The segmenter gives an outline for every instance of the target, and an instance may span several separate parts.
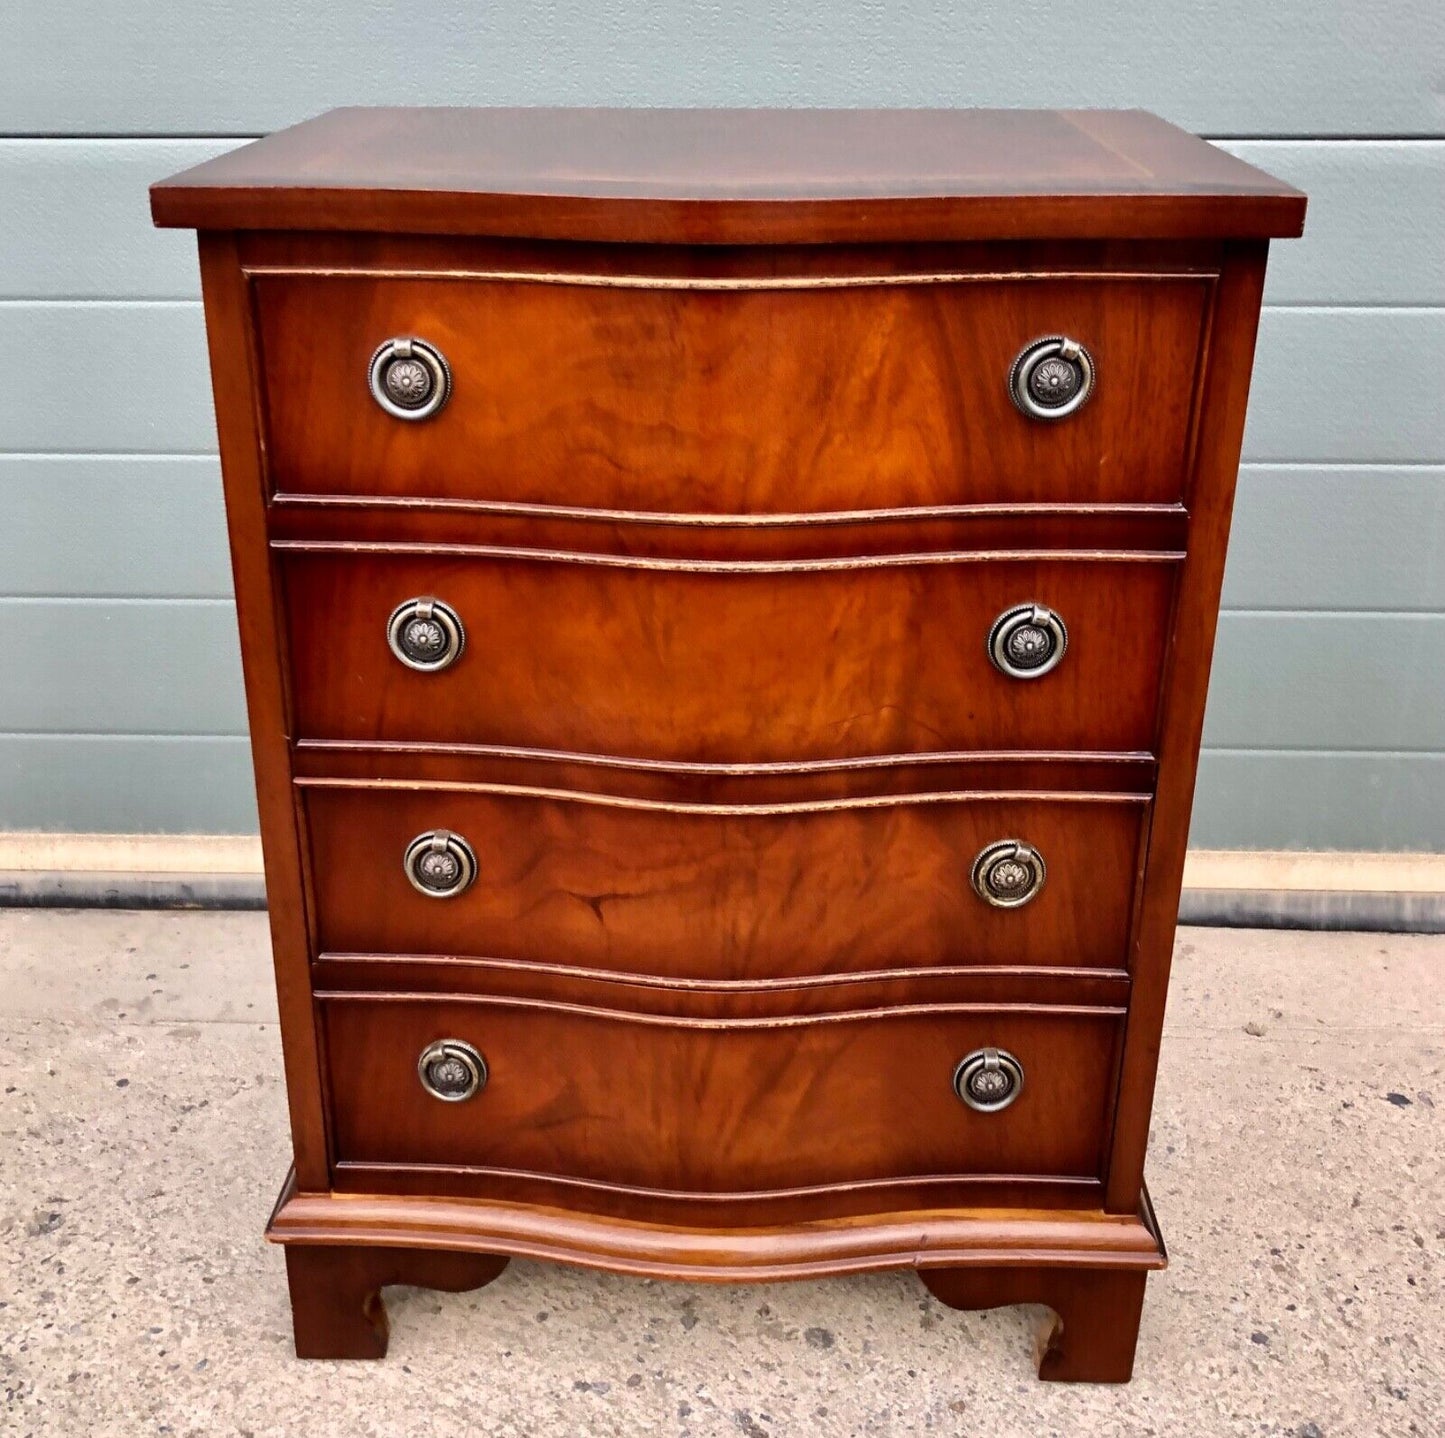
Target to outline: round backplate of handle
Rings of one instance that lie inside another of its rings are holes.
[[[1009,392],[1015,406],[1028,418],[1044,421],[1058,421],[1078,411],[1089,399],[1095,385],[1095,367],[1091,354],[1081,343],[1066,336],[1044,336],[1029,343],[1015,359],[1009,375]]]
[[[395,657],[407,667],[423,672],[436,672],[451,666],[462,654],[466,641],[465,629],[456,610],[443,601],[431,596],[419,596],[403,602],[394,609],[389,617],[386,630],[388,646]]]
[[[991,906],[1001,908],[1019,908],[1033,900],[1045,882],[1046,868],[1042,855],[1030,845],[1015,839],[1003,839],[987,845],[976,857],[971,872],[972,885],[979,897]]]
[[[1006,1108],[1018,1098],[1025,1082],[1022,1064],[1008,1051],[987,1046],[973,1051],[960,1061],[953,1074],[953,1088],[958,1097],[969,1107],[982,1113],[994,1113]]]
[[[469,1043],[458,1039],[444,1039],[429,1044],[418,1057],[417,1072],[423,1088],[433,1097],[445,1102],[463,1102],[471,1098],[485,1086],[488,1078],[488,1067],[482,1054]]]
[[[464,838],[446,829],[435,829],[420,834],[407,845],[403,860],[405,873],[413,888],[427,897],[441,899],[457,897],[470,887],[477,875],[477,865],[474,851]]]
[[[999,615],[990,628],[987,644],[990,661],[1003,674],[1016,679],[1036,679],[1050,672],[1060,663],[1068,647],[1068,630],[1058,614],[1046,606],[1031,601],[1013,606]]]
[[[426,420],[439,412],[451,394],[451,375],[449,365],[439,349],[421,338],[400,336],[386,340],[374,351],[368,366],[368,387],[376,403],[392,417],[408,421]]]

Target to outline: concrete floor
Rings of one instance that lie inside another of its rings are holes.
[[[1445,939],[1184,930],[1178,950],[1149,1176],[1174,1266],[1151,1280],[1134,1384],[1122,1389],[1038,1385],[1028,1362],[1037,1309],[961,1315],[940,1308],[905,1274],[748,1289],[675,1286],[518,1263],[485,1291],[459,1296],[392,1290],[392,1355],[382,1364],[302,1364],[292,1358],[282,1259],[259,1235],[287,1162],[286,1125],[263,915],[0,912],[0,1431],[8,1435],[646,1434],[841,1435],[1270,1435],[1331,1438],[1445,1434],[1445,1143]]]

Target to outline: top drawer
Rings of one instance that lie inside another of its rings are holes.
[[[1009,279],[937,276],[712,280],[586,276],[440,277],[273,273],[255,277],[271,482],[277,492],[471,499],[656,513],[801,513],[994,503],[1172,502],[1181,498],[1209,283],[1208,277],[1068,276]],[[1014,359],[1034,340],[1061,334],[1081,342],[1094,362],[1094,384],[1087,402],[1063,419],[1026,418],[1009,398]],[[368,392],[368,370],[377,346],[395,336],[421,338],[445,356],[452,375],[448,401],[420,423],[388,414]]]

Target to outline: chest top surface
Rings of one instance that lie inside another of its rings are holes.
[[[152,211],[157,224],[205,229],[349,230],[379,233],[471,234],[521,238],[716,244],[957,240],[1243,238],[1298,235],[1306,198],[1293,188],[1145,111],[1014,110],[704,110],[432,108],[340,108],[212,160],[152,187]]]

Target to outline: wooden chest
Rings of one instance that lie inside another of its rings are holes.
[[[154,187],[156,222],[198,229],[264,847],[296,1163],[268,1229],[286,1247],[299,1354],[381,1355],[383,1283],[477,1287],[515,1254],[672,1278],[759,1281],[909,1266],[951,1306],[1040,1301],[1058,1313],[1042,1376],[1120,1381],[1130,1373],[1146,1274],[1166,1261],[1142,1175],[1204,702],[1268,238],[1300,233],[1304,196],[1146,114],[1101,112],[336,111]]]

